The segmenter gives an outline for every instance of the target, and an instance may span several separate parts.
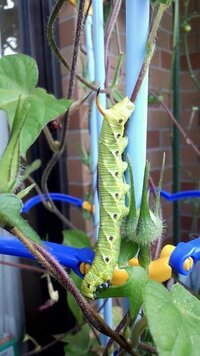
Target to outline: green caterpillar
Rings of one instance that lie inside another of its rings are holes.
[[[121,242],[120,233],[120,229],[122,221],[127,214],[129,210],[125,205],[125,196],[129,189],[129,185],[124,182],[124,172],[127,168],[127,163],[122,161],[122,155],[128,143],[128,138],[124,136],[124,127],[134,108],[134,104],[130,102],[127,97],[115,105],[111,109],[103,110],[100,106],[97,96],[97,106],[104,118],[101,132],[99,140],[99,160],[98,164],[99,176],[100,204],[100,218],[99,237],[94,260],[82,283],[81,290],[82,294],[88,298],[95,299],[99,289],[109,284],[113,271],[117,264],[119,256]]]

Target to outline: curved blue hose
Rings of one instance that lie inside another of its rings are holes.
[[[72,196],[60,193],[49,193],[50,196],[53,201],[58,201],[72,204],[78,207],[82,207],[83,201],[83,200]],[[31,208],[40,203],[41,203],[42,200],[40,195],[36,195],[25,202],[22,209],[22,213],[27,213]],[[48,200],[47,196],[43,194],[42,197],[46,200]]]
[[[200,190],[191,190],[174,193],[168,193],[167,191],[161,190],[161,196],[167,200],[171,202],[178,200],[191,198],[200,197]],[[50,196],[53,201],[58,201],[72,204],[76,206],[81,208],[83,204],[83,200],[79,198],[72,196],[60,193],[50,193]],[[41,196],[37,195],[36,195],[24,203],[22,210],[23,213],[27,213],[31,208],[38,204],[42,202]],[[48,200],[47,196],[43,194],[43,199]]]
[[[160,195],[167,200],[171,202],[183,199],[188,199],[198,197],[200,197],[200,190],[193,190],[183,191],[171,194],[166,191],[162,190],[161,191]]]

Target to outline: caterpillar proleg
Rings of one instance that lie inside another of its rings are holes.
[[[97,96],[97,104],[98,108],[103,115],[103,121],[102,128],[99,140],[99,158],[98,162],[99,178],[100,204],[100,217],[99,236],[94,260],[90,269],[86,274],[81,287],[81,291],[83,295],[94,300],[99,289],[109,284],[113,271],[117,264],[119,255],[121,242],[120,233],[120,227],[123,219],[128,213],[128,209],[125,205],[125,196],[129,189],[129,185],[124,182],[124,172],[127,167],[127,163],[122,160],[122,155],[128,143],[127,137],[124,137],[124,126],[134,109],[134,105],[127,97],[109,109],[105,110],[100,107]]]

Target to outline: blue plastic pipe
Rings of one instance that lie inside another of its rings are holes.
[[[94,49],[95,71],[95,81],[98,82],[101,89],[104,88],[105,78],[105,73],[104,38],[104,28],[103,5],[103,0],[92,0],[93,18],[93,45]],[[108,325],[112,328],[112,299],[107,299],[104,309],[104,318]],[[99,137],[101,129],[102,123],[102,116],[99,112],[95,106],[96,112],[97,123],[98,133]],[[100,94],[99,99],[102,107],[106,107],[106,98],[105,94]],[[102,334],[101,341],[104,345],[107,343],[108,339],[109,338]],[[98,143],[98,138],[97,139],[97,145]],[[99,210],[99,205],[98,208]]]
[[[168,191],[161,190],[161,191],[160,195],[167,200],[171,202],[185,199],[198,198],[200,198],[200,190],[196,190],[182,191],[175,193],[171,193],[173,194],[166,192]]]
[[[126,0],[126,95],[130,97],[134,88],[142,65],[144,60],[146,46],[149,30],[149,6],[150,8],[149,0]],[[147,113],[148,91],[148,74],[147,72],[135,103],[135,109],[128,123],[128,129],[127,131],[129,142],[127,150],[133,169],[135,189],[136,205],[140,207],[142,192],[144,171],[146,160],[146,146],[147,124]]]
[[[126,95],[130,98],[135,85],[144,60],[146,46],[149,30],[149,9],[150,5],[149,0],[126,0]],[[132,166],[134,178],[136,206],[140,208],[142,193],[144,172],[146,160],[146,147],[147,125],[147,114],[148,92],[148,74],[147,72],[135,103],[135,109],[131,117],[128,122],[128,130],[127,128],[128,142],[127,152]],[[127,299],[124,303],[124,313],[129,309],[129,303]],[[128,174],[126,177],[128,182],[129,179]]]
[[[81,208],[83,203],[83,200],[72,196],[60,193],[51,193],[49,194],[53,201],[58,201],[75,205],[76,206]],[[26,213],[36,205],[42,202],[42,200],[41,196],[37,195],[36,195],[25,202],[22,209],[22,213]],[[42,196],[44,200],[48,200],[48,197],[44,195],[42,195]]]

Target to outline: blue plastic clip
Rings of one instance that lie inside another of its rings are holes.
[[[169,260],[169,264],[174,271],[183,275],[188,275],[192,270],[197,261],[200,260],[200,237],[197,238],[191,241],[185,243],[183,242],[179,243],[172,253]],[[190,269],[186,270],[184,267],[184,263],[188,258],[192,258],[193,262],[192,266]]]
[[[76,248],[55,243],[49,242],[44,242],[43,240],[43,245],[47,250],[49,252],[64,266],[70,268],[79,276],[83,279],[83,275],[80,271],[80,265],[82,262],[86,263],[91,264],[94,258],[94,252],[88,248]],[[9,236],[0,236],[0,254],[16,256],[25,258],[34,259],[34,257],[28,250],[15,236],[10,234]]]

